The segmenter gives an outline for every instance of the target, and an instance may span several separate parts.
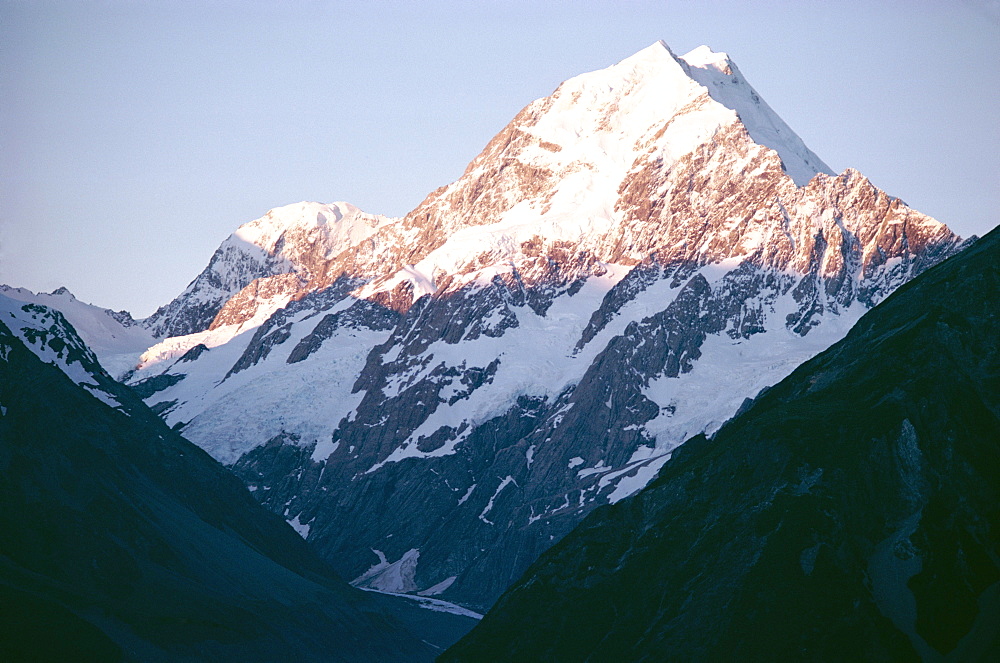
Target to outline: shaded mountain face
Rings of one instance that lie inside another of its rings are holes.
[[[59,312],[0,296],[0,613],[4,633],[0,641],[0,658],[7,660],[430,660],[436,650],[408,631],[404,623],[413,623],[412,609],[385,603],[346,585],[283,520],[260,506],[234,476],[201,450],[167,428],[129,389],[111,380]],[[430,627],[458,633],[471,621]]]
[[[167,422],[239,474],[261,502],[290,521],[346,577],[363,586],[437,595],[478,608],[488,607],[537,556],[597,506],[622,499],[648,483],[680,442],[699,432],[712,433],[747,400],[841,337],[862,314],[907,280],[959,249],[961,241],[945,227],[876,188],[856,170],[834,176],[753,90],[726,56],[701,48],[680,58],[660,43],[611,67],[566,81],[550,96],[528,104],[485,148],[459,180],[430,194],[420,206],[400,220],[366,215],[340,203],[287,205],[240,229],[219,251],[200,282],[170,305],[172,320],[200,320],[146,351],[130,382]],[[158,330],[163,314],[144,323]]]
[[[650,486],[629,500],[597,510],[544,556],[505,594],[480,625],[441,659],[447,661],[524,660],[939,660],[994,660],[1000,651],[1000,385],[1000,231],[995,230],[968,249],[906,285],[860,321],[847,337],[769,390],[707,442],[703,436],[687,442]]]

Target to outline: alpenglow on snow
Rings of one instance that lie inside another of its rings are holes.
[[[713,433],[746,402],[841,337],[861,315],[907,280],[958,250],[962,241],[944,226],[880,190],[854,169],[834,175],[758,95],[727,56],[704,47],[678,57],[661,41],[604,70],[577,76],[523,109],[477,156],[458,180],[433,192],[406,217],[390,218],[366,213],[345,202],[289,204],[237,229],[183,293],[142,324],[158,337],[126,378],[167,422],[235,471],[263,503],[293,523],[339,571],[362,587],[435,595],[477,609],[487,608],[533,560],[598,505],[620,500],[650,482],[678,444],[698,432]]]

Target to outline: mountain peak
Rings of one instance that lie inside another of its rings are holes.
[[[611,66],[597,71],[602,72],[623,72],[632,70],[638,73],[648,74],[652,73],[657,75],[670,74],[676,75],[684,73],[684,64],[664,41],[660,40]],[[583,74],[584,78],[598,72],[591,72],[591,74]]]
[[[309,229],[322,227],[329,222],[338,223],[346,217],[352,217],[364,213],[356,207],[346,202],[336,202],[327,204],[308,201],[304,201],[270,209],[264,216],[244,224],[234,233],[241,239],[267,249],[284,233],[293,228]]]
[[[683,56],[677,56],[664,41],[658,41],[607,68],[580,75],[565,81],[547,102],[548,118],[536,122],[537,130],[552,124],[544,140],[567,148],[569,143],[581,143],[595,137],[600,144],[599,150],[614,158],[620,156],[632,164],[634,145],[645,144],[660,130],[673,124],[669,160],[688,152],[720,128],[736,120],[743,125],[754,142],[777,152],[788,176],[801,188],[818,173],[834,173],[759,96],[725,52],[716,52],[707,46],[699,46]],[[619,137],[618,144],[627,154],[617,155],[606,137],[609,133]],[[594,154],[595,146],[586,146],[585,153]]]
[[[676,59],[676,56],[670,47],[662,40],[658,40],[627,58],[621,62],[642,59],[652,59],[669,57],[671,59]]]

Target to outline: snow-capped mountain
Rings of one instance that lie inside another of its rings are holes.
[[[127,345],[141,339],[141,335],[125,335],[101,339],[101,332],[106,330],[109,335],[132,329],[131,319],[127,313],[117,314],[78,301],[63,288],[52,293],[36,295],[29,290],[0,286],[0,319],[13,336],[44,363],[54,365],[88,393],[113,408],[128,413],[136,399],[132,391],[116,380],[103,368],[101,360],[67,319],[69,314],[86,324],[87,333],[102,341],[104,349],[110,349],[112,358],[121,358],[114,350],[122,348],[117,342]],[[68,314],[39,302],[47,301],[60,304]],[[109,316],[104,313],[110,313],[118,317]]]
[[[83,342],[99,359],[101,364],[112,376],[119,378],[135,368],[140,356],[157,340],[155,336],[134,320],[128,312],[111,310],[81,302],[64,286],[50,293],[35,293],[27,289],[0,285],[0,295],[18,301],[55,309],[70,323]]]
[[[567,80],[550,96],[530,103],[492,140],[456,182],[436,190],[401,220],[367,215],[344,203],[290,205],[242,227],[221,246],[206,269],[183,294],[143,323],[165,339],[145,352],[131,382],[166,421],[236,471],[264,504],[283,515],[348,577],[365,587],[436,595],[486,608],[538,555],[598,505],[619,500],[646,485],[682,441],[699,432],[712,433],[758,392],[786,376],[796,365],[841,338],[858,318],[902,283],[961,248],[961,240],[942,225],[876,188],[856,170],[835,175],[760,98],[727,57],[702,47],[680,58],[659,42],[610,68]]]

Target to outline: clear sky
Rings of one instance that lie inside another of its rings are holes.
[[[1000,4],[997,0],[765,1],[578,1],[268,2],[193,0],[0,0],[0,282],[46,291],[65,284],[82,300],[144,316],[179,293],[206,264],[217,245],[239,225],[277,206],[305,200],[350,202],[370,212],[402,216],[433,189],[456,179],[479,150],[529,101],[549,94],[563,79],[615,63],[661,38],[679,55],[703,43],[730,54],[752,85],[834,171],[854,166],[882,188],[965,235],[982,234],[1000,222]]]

